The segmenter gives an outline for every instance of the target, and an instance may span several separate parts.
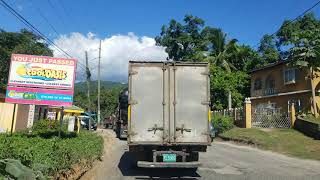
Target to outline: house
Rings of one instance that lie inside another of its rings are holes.
[[[320,79],[319,77],[315,78],[311,81],[309,77],[309,72],[307,68],[301,68],[293,67],[286,61],[279,61],[279,62],[271,64],[261,68],[255,69],[251,71],[251,91],[250,89],[252,107],[255,109],[262,108],[266,108],[277,109],[284,113],[289,112],[291,103],[294,103],[296,111],[301,112],[313,112],[312,99],[311,82],[316,88],[316,100],[318,108],[320,104],[319,89],[319,83]]]

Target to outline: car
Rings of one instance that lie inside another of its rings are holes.
[[[85,129],[89,130],[89,119],[91,120],[91,128],[90,130],[97,130],[97,124],[93,118],[89,116],[81,115],[83,116],[78,116],[78,117],[80,121],[81,127]]]

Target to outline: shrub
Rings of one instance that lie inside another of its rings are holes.
[[[81,131],[79,134],[73,137],[63,136],[60,139],[54,136],[50,138],[44,138],[40,136],[21,134],[23,133],[14,134],[11,136],[4,134],[0,135],[0,159],[15,159],[20,160],[22,164],[36,171],[40,171],[46,175],[53,175],[62,170],[65,170],[71,167],[71,166],[80,162],[91,162],[101,157],[103,149],[103,138],[95,133],[85,131]],[[56,134],[57,134],[57,131],[49,131]]]
[[[226,116],[216,115],[212,117],[211,123],[212,123],[215,130],[216,134],[219,134],[224,132],[228,130],[233,128],[234,127],[234,123],[232,118],[228,116]]]
[[[50,120],[45,119],[37,121],[36,121],[33,126],[32,129],[34,131],[47,131],[48,129],[53,130],[59,130],[59,121],[57,120]]]

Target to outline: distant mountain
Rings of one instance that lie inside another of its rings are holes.
[[[127,85],[128,84],[124,83],[109,81],[101,81],[101,88],[111,89],[116,88],[122,89],[123,88],[127,87]],[[79,82],[75,84],[75,93],[82,92],[86,92],[87,88],[87,83],[85,82]],[[97,91],[98,83],[97,81],[91,81],[90,86],[90,88],[91,92],[95,92]]]

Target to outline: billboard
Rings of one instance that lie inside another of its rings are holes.
[[[40,56],[17,54],[12,54],[6,97],[5,101],[9,103],[26,104],[43,105],[68,106],[72,106],[73,99],[76,64],[76,59],[58,58],[44,56]]]
[[[44,105],[49,105],[68,106],[72,106],[73,98],[73,91],[63,90],[50,89],[32,88],[16,87],[12,87],[8,86],[7,89],[6,95],[6,99],[5,101],[9,103],[25,104]]]
[[[10,86],[21,86],[34,87],[49,88],[70,89],[74,88],[75,75],[76,65],[76,59],[56,58],[43,56],[39,56],[16,54],[12,54],[8,84]]]

